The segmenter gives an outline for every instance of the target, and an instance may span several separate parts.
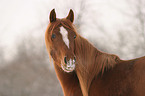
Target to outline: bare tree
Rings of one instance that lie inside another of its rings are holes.
[[[0,64],[1,66],[4,62],[4,53],[3,46],[0,46]]]
[[[80,0],[80,4],[79,2],[80,6],[79,4],[79,10],[78,8],[79,11],[77,15],[77,18],[74,20],[76,21],[75,24],[78,30],[76,30],[80,33],[81,33],[81,29],[80,31],[81,26],[85,23],[82,21],[83,14],[86,10],[86,2],[87,4],[86,0]]]
[[[127,8],[126,10],[122,10],[116,7],[112,7],[118,10],[118,12],[122,13],[123,16],[129,20],[128,23],[126,23],[122,29],[118,29],[118,32],[119,42],[116,44],[118,48],[117,47],[117,51],[121,57],[132,58],[142,56],[144,55],[145,45],[145,4],[144,0],[127,0],[123,1],[127,4]],[[125,54],[129,54],[130,55],[125,55]]]
[[[128,5],[129,7],[130,5],[130,10],[132,13],[132,15],[130,15],[134,22],[133,21],[134,25],[133,23],[134,27],[133,25],[135,31],[139,34],[139,37],[137,38],[140,38],[140,43],[145,51],[145,1],[143,0],[129,0],[127,1]]]
[[[26,36],[23,37],[17,44],[17,53],[13,60],[10,62],[9,66],[7,66],[0,70],[0,96],[41,96],[39,95],[44,96],[62,96],[62,91],[60,87],[59,83],[56,77],[54,70],[51,70],[50,67],[48,60],[48,56],[46,50],[44,40],[44,38],[36,38],[30,35]]]

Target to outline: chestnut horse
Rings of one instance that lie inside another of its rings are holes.
[[[50,56],[53,58],[54,67],[59,81],[63,90],[64,96],[145,96],[145,57],[143,57],[131,60],[121,60],[118,56],[102,52],[97,49],[85,39],[82,37],[77,33],[73,24],[74,18],[74,14],[72,10],[71,10],[66,18],[60,19],[56,18],[56,14],[54,8],[50,13],[50,18],[49,16],[50,22],[46,30],[45,37],[46,47]]]

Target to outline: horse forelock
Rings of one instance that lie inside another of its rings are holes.
[[[52,31],[55,30],[57,28],[62,26],[66,29],[68,29],[72,31],[76,32],[74,26],[69,20],[63,19],[58,19],[54,22],[49,24],[48,31],[48,32],[52,33],[50,32],[54,32]]]

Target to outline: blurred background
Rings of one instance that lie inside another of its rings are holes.
[[[54,7],[58,18],[62,18],[66,17],[70,9],[74,9],[73,10],[75,14],[75,19],[74,23],[78,32],[96,46],[100,50],[109,53],[116,54],[122,59],[126,60],[135,58],[140,57],[145,55],[145,0],[0,0],[0,96],[63,96],[62,90],[56,77],[53,65],[49,60],[48,55],[46,51],[44,37],[46,28],[49,22],[48,17],[49,17],[49,13]]]

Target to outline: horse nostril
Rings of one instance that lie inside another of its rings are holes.
[[[64,59],[65,64],[67,64],[67,61],[65,56]]]
[[[76,61],[76,58],[74,57],[73,63],[77,62]]]
[[[74,57],[75,62],[76,60],[76,58]]]

